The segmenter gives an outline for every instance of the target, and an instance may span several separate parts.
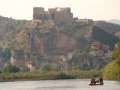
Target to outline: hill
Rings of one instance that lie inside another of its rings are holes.
[[[108,22],[115,24],[116,24],[120,25],[120,20],[112,19],[114,20],[109,20]]]
[[[95,26],[96,26],[104,30],[109,33],[113,34],[120,31],[120,25],[115,24],[103,21],[97,21],[95,22]]]
[[[34,68],[38,68],[42,69],[47,68],[62,70],[60,69],[71,69],[76,68],[85,69],[98,68],[98,69],[102,67],[109,62],[110,62],[110,52],[114,47],[114,46],[119,40],[115,34],[116,33],[120,31],[120,26],[115,24],[110,23],[103,21],[94,21],[90,19],[76,19],[72,17],[69,8],[65,9],[61,9],[63,10],[60,12],[56,11],[55,15],[54,16],[52,11],[52,15],[48,15],[48,13],[44,12],[45,16],[44,15],[40,17],[39,12],[36,16],[35,14],[33,20],[28,21],[24,20],[17,20],[9,18],[4,17],[0,17],[0,48],[0,64],[1,68],[8,63],[10,63],[17,66],[18,67],[23,68],[20,70],[26,70],[26,68],[33,70]],[[60,18],[56,18],[60,15],[64,15],[64,14],[68,16],[67,20],[62,19]],[[56,14],[58,13],[63,13],[61,14]]]

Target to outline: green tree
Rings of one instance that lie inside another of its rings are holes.
[[[7,48],[3,49],[3,53],[2,51],[3,57],[6,59],[4,60],[9,60],[11,56],[11,52],[9,48]]]
[[[116,60],[106,66],[104,70],[103,75],[104,79],[115,80],[120,80],[120,65]]]
[[[115,49],[112,54],[112,57],[120,63],[120,42],[115,45]]]
[[[103,76],[105,79],[116,80],[120,80],[120,43],[116,44],[115,48],[116,47],[114,51],[113,52],[112,56],[114,60],[112,61],[114,62],[109,63],[105,68],[103,72]]]
[[[4,73],[15,73],[20,71],[21,70],[17,67],[10,64],[6,66],[5,66],[3,70]]]

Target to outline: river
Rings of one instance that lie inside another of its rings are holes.
[[[90,86],[88,85],[89,81],[90,80],[80,79],[74,80],[74,79],[72,80],[47,80],[41,81],[43,80],[39,81],[24,81],[8,82],[0,82],[0,90],[120,90],[120,82],[112,81],[104,81],[105,84],[103,86],[97,85],[99,86]]]

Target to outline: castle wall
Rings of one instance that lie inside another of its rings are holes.
[[[45,20],[49,20],[49,19],[53,20],[56,24],[60,26],[65,25],[72,25],[73,19],[73,14],[71,13],[71,9],[69,8],[51,8],[47,10],[49,11],[45,11],[44,8],[40,7],[35,7],[33,10],[33,19]]]
[[[61,8],[63,9],[59,8],[61,9],[58,8],[58,10],[56,10],[54,19],[55,23],[61,26],[64,25],[72,25],[73,20],[73,16],[69,8]]]
[[[42,20],[46,20],[50,18],[50,16],[48,12],[43,9],[45,8],[39,7],[34,7],[33,10],[33,17],[34,21],[36,19]]]

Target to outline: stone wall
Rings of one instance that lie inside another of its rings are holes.
[[[50,19],[54,21],[58,26],[67,25],[72,25],[73,19],[73,14],[71,13],[71,9],[69,8],[49,8],[48,11],[45,11],[44,8],[40,7],[34,7],[33,12],[33,19],[45,20],[49,20]]]

